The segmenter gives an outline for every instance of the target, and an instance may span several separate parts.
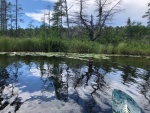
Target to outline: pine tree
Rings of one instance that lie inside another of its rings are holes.
[[[0,26],[2,31],[5,31],[7,28],[7,23],[6,14],[7,16],[6,12],[6,8],[7,4],[6,0],[1,0],[0,3]]]
[[[126,32],[128,40],[129,39],[133,38],[132,37],[132,31],[131,26],[132,28],[131,23],[131,21],[130,16],[127,21]]]
[[[62,6],[63,2],[64,1],[60,0],[59,1],[55,3],[54,8],[54,13],[53,13],[51,21],[53,22],[53,26],[57,29],[57,34],[60,34],[61,37],[62,22],[62,17],[65,15],[63,11],[63,4]]]
[[[147,23],[149,27],[150,25],[150,1],[148,4],[148,8],[149,7],[147,12],[144,13],[146,14],[141,17],[146,18],[148,19],[148,21]]]

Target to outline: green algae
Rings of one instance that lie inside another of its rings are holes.
[[[71,53],[55,52],[0,52],[0,54],[6,54],[12,56],[18,55],[19,56],[29,56],[27,55],[32,56],[39,56],[54,57],[59,57],[66,58],[77,59],[82,60],[97,59],[109,59],[109,58],[114,56],[115,57],[138,57],[136,58],[140,57],[139,58],[143,57],[147,59],[150,59],[150,56],[144,56],[128,55],[119,55],[113,54],[109,55],[105,54],[87,54]]]
[[[54,57],[61,57],[66,58],[77,59],[81,60],[96,59],[108,59],[110,58],[103,54],[83,54],[73,53],[69,53],[55,52],[1,52],[0,54],[6,54],[12,56],[18,55],[19,56],[28,56],[26,55],[35,56],[39,56]]]

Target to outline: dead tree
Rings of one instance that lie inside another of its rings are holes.
[[[19,28],[18,24],[19,22],[23,22],[23,19],[18,18],[24,14],[24,13],[19,12],[22,10],[22,7],[19,6],[18,1],[19,0],[16,0],[15,7],[15,24],[16,32],[16,36],[18,36],[18,26]]]
[[[68,8],[67,0],[64,0],[65,7],[64,5],[66,19],[67,20],[66,23],[67,21],[68,33],[68,37],[70,38],[71,37],[70,34],[70,29],[69,20],[69,16],[68,12],[70,8]]]
[[[91,41],[94,41],[98,39],[102,36],[103,31],[107,21],[110,21],[114,15],[115,14],[121,11],[120,7],[119,7],[121,2],[123,1],[121,0],[114,0],[116,1],[110,0],[95,0],[96,9],[94,13],[98,15],[94,16],[96,15],[92,15],[94,14],[88,15],[85,13],[87,8],[86,6],[87,4],[87,0],[77,0],[78,4],[80,8],[79,13],[78,11],[78,15],[82,24],[84,25],[87,30]],[[95,16],[95,18],[93,17]]]

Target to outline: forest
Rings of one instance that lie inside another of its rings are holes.
[[[0,52],[54,52],[77,53],[85,53],[106,54],[110,54],[133,55],[150,55],[150,3],[146,5],[147,9],[141,18],[147,18],[147,26],[142,25],[142,23],[131,19],[130,17],[127,17],[126,26],[111,26],[106,23],[111,22],[114,15],[122,11],[121,4],[122,0],[115,1],[110,3],[109,0],[95,0],[95,9],[94,14],[89,15],[86,11],[87,0],[76,0],[76,5],[79,7],[77,11],[70,13],[69,10],[73,7],[68,7],[67,0],[59,0],[54,4],[52,17],[50,16],[51,12],[50,10],[43,14],[42,22],[40,26],[35,26],[33,19],[28,24],[28,28],[22,28],[18,25],[25,20],[21,16],[24,15],[23,10],[18,0],[16,0],[14,4],[5,0],[1,0],[0,3],[0,47]],[[50,6],[47,6],[48,10]],[[48,19],[48,22],[45,20]]]

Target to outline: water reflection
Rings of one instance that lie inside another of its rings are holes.
[[[0,71],[0,106],[1,104],[0,109],[1,110],[8,105],[8,102],[3,103],[1,102],[5,99],[2,98],[3,92],[3,91],[5,88],[6,83],[6,79],[9,78],[9,74],[8,74],[6,69],[5,68],[1,68]]]
[[[128,82],[132,82],[130,81],[135,82],[134,77],[135,79],[137,75],[136,72],[137,68],[135,67],[130,66],[128,65],[124,65],[122,68],[122,72],[123,72],[122,76],[124,84],[127,83],[128,85]]]
[[[140,86],[143,86],[139,89],[141,89],[141,92],[147,100],[148,102],[149,103],[144,105],[144,110],[145,108],[148,112],[149,111],[150,105],[150,71],[146,73],[145,72],[145,76],[144,79],[145,77],[145,82]]]
[[[111,113],[112,93],[113,89],[121,89],[135,99],[135,100],[144,112],[147,113],[150,111],[150,71],[128,64],[121,64],[114,59],[112,59],[109,61],[95,61],[97,60],[83,61],[70,59],[54,58],[30,57],[31,56],[23,57],[11,57],[5,56],[6,61],[5,63],[3,59],[3,55],[0,60],[0,111],[3,113],[11,112],[12,113],[41,112],[41,113],[45,112],[66,113]]]

